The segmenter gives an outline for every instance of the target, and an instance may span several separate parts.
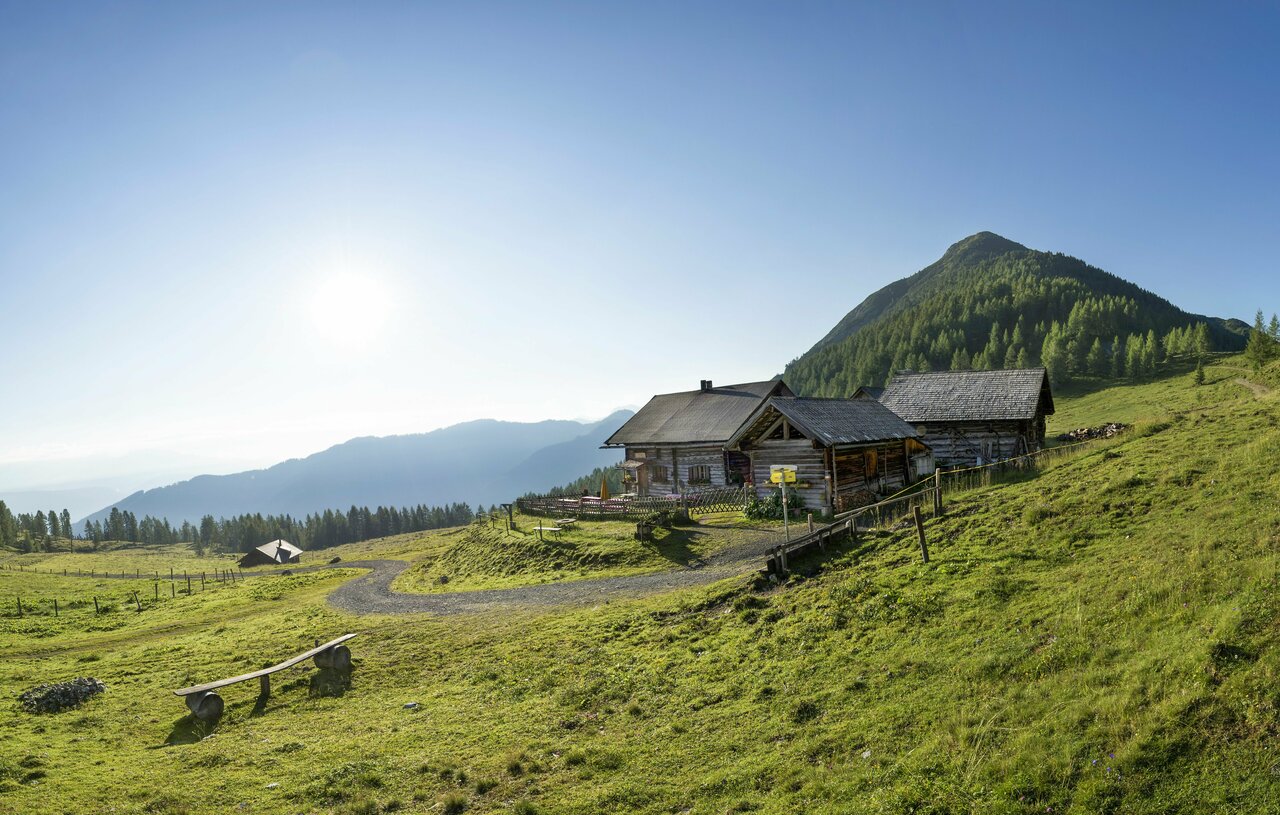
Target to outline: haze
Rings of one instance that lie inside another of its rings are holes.
[[[306,454],[354,436],[419,432],[476,417],[527,420],[600,416],[656,392],[771,377],[868,293],[931,262],[953,241],[984,228],[1036,248],[1079,255],[1199,313],[1246,318],[1280,300],[1275,264],[1279,188],[1276,7],[1184,6],[1149,15],[1098,5],[802,4],[188,4],[0,3],[0,272],[5,309],[0,487],[68,483],[149,466],[221,472]]]

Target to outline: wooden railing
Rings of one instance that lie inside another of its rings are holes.
[[[933,517],[943,514],[942,491],[926,479],[923,488],[833,516],[833,521],[801,536],[774,546],[767,552],[766,569],[770,574],[785,575],[789,570],[789,558],[827,549],[828,544],[857,540],[861,530],[887,526],[916,515],[917,510],[924,512],[926,507]]]
[[[1087,440],[1079,442],[1048,447],[1034,452],[986,464],[940,471],[938,475],[938,484],[946,493],[951,493],[989,486],[1005,478],[1040,471],[1048,465],[1080,452],[1088,445],[1096,444],[1098,440]]]
[[[523,514],[560,518],[631,520],[640,520],[656,512],[669,512],[675,514],[691,514],[740,510],[745,507],[749,494],[749,487],[725,487],[697,491],[679,495],[641,497],[619,496],[603,500],[590,496],[531,496],[517,499],[516,505]]]

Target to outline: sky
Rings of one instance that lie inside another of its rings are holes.
[[[867,294],[936,260],[951,243],[980,230],[1085,259],[1199,313],[1250,319],[1255,309],[1279,310],[1280,122],[1280,7],[1273,3],[646,3],[0,2],[0,484],[0,488],[76,482],[140,467],[225,472],[308,454],[355,436],[422,432],[468,419],[596,418],[660,392],[768,378],[809,347]]]

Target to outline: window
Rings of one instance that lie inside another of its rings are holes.
[[[711,469],[709,465],[692,465],[689,470],[688,480],[690,484],[709,484],[711,481]]]
[[[650,465],[651,478],[654,483],[667,483],[670,479],[669,471],[666,465],[654,463]]]

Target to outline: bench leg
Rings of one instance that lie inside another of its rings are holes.
[[[190,694],[185,697],[186,704],[199,721],[210,722],[218,720],[222,715],[224,704],[220,696],[212,691],[202,693]]]
[[[316,654],[314,660],[316,667],[323,669],[331,669],[344,672],[351,670],[351,657],[349,648],[344,645],[339,645]]]
[[[270,674],[265,674],[260,677],[260,693],[259,700],[264,701],[270,696]]]

